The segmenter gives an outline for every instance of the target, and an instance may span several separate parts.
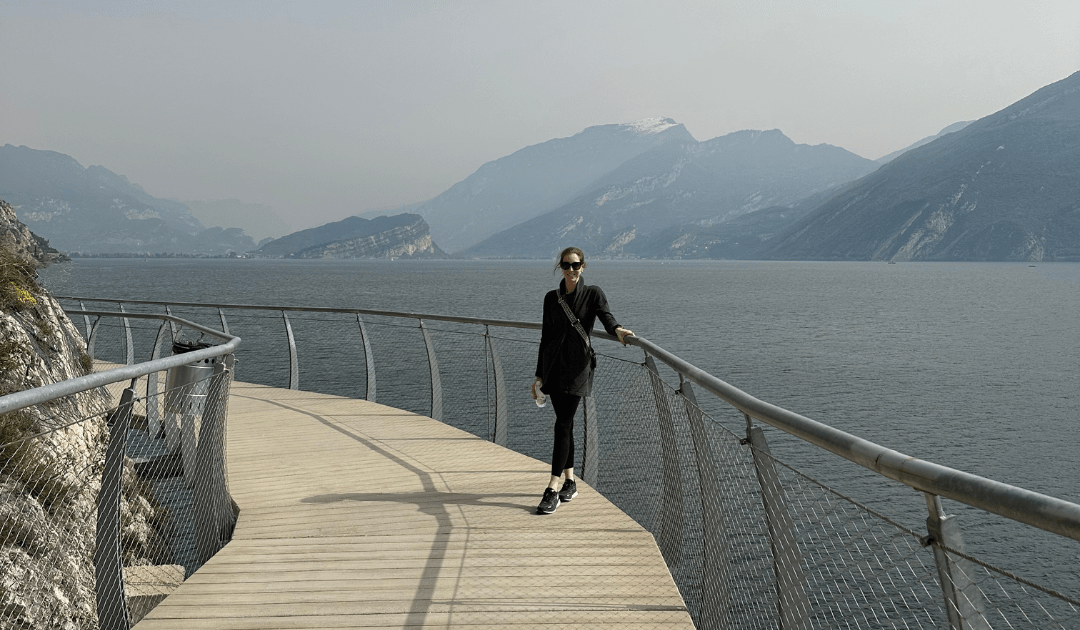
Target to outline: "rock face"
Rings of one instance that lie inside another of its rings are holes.
[[[254,254],[262,256],[301,258],[440,258],[446,255],[433,241],[426,222],[417,214],[402,214],[396,216],[371,219],[353,217],[291,234],[263,245]]]
[[[42,405],[0,415],[0,628],[97,628],[94,586],[95,504],[100,481],[100,467],[110,434],[104,417],[112,402],[103,390],[92,390]],[[91,367],[81,336],[53,298],[35,283],[35,268],[55,257],[17,220],[10,205],[0,203],[0,396],[84,375]],[[128,475],[122,510],[127,516],[126,553],[131,563],[161,562],[160,557],[148,558],[162,548],[150,525],[165,516],[142,495],[133,475]]]
[[[46,265],[52,262],[66,259],[63,255],[49,245],[48,241],[32,233],[27,226],[18,221],[14,210],[10,204],[0,198],[0,248],[8,252],[19,260],[35,268],[39,265]]]
[[[835,260],[1080,261],[1080,72],[1043,88],[1007,108],[903,154],[821,205],[770,246],[764,255],[770,258]]]
[[[14,206],[19,218],[37,233],[47,238],[56,247],[64,252],[101,253],[137,253],[225,254],[229,251],[244,252],[254,248],[255,242],[246,235],[229,234],[223,243],[220,232],[208,232],[183,203],[153,197],[125,177],[100,166],[82,167],[75,159],[63,154],[20,146],[5,145],[0,148],[0,195]]]
[[[668,143],[641,154],[591,184],[588,191],[563,206],[496,235],[464,252],[469,255],[496,257],[551,257],[566,245],[575,244],[594,255],[654,257],[691,257],[702,255],[686,249],[685,244],[699,240],[732,240],[727,223],[744,215],[775,206],[793,207],[802,200],[863,176],[879,167],[874,163],[833,145],[797,145],[778,130],[766,131],[740,131],[704,142]]]

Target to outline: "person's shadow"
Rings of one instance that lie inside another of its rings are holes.
[[[316,495],[302,499],[300,503],[325,505],[344,502],[415,504],[418,511],[433,518],[439,531],[449,533],[455,528],[451,514],[452,506],[459,505],[487,506],[514,511],[524,511],[537,517],[535,505],[518,502],[492,500],[500,498],[534,498],[532,494],[516,493],[481,494],[430,491],[398,493],[335,493]],[[443,571],[443,564],[450,553],[451,536],[437,535],[433,539],[418,584],[418,588],[409,610],[406,626],[410,627],[423,625],[429,608],[433,601],[425,594],[438,579]],[[457,575],[444,575],[443,579],[458,580],[462,578],[459,567]],[[452,553],[456,559],[463,551],[457,547]]]

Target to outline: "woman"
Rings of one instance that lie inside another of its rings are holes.
[[[577,496],[573,467],[574,457],[573,420],[582,397],[590,394],[594,362],[589,333],[598,318],[608,333],[616,336],[625,345],[624,337],[633,333],[619,325],[609,310],[605,294],[599,287],[586,285],[580,280],[586,266],[583,250],[569,246],[560,253],[555,266],[556,274],[561,270],[563,278],[558,289],[548,292],[544,298],[542,333],[534,382],[531,389],[535,400],[538,390],[549,396],[556,416],[550,481],[536,512],[543,514],[553,513],[561,502],[568,502]]]

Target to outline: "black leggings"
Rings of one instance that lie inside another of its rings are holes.
[[[574,417],[582,397],[563,393],[551,393],[550,398],[556,417],[554,429],[554,442],[552,458],[552,476],[561,476],[566,468],[574,468],[574,444],[573,431]]]

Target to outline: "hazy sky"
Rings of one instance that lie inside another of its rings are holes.
[[[797,143],[831,143],[873,160],[959,121],[980,118],[1080,69],[1080,1],[890,0],[591,2],[360,2],[103,1],[65,2],[0,0],[0,142],[58,151],[127,176],[155,196],[185,199],[235,198],[264,204],[309,226],[372,209],[432,198],[482,165],[531,144],[574,134],[589,126],[660,116],[674,118],[701,141],[742,129],[780,129]]]

